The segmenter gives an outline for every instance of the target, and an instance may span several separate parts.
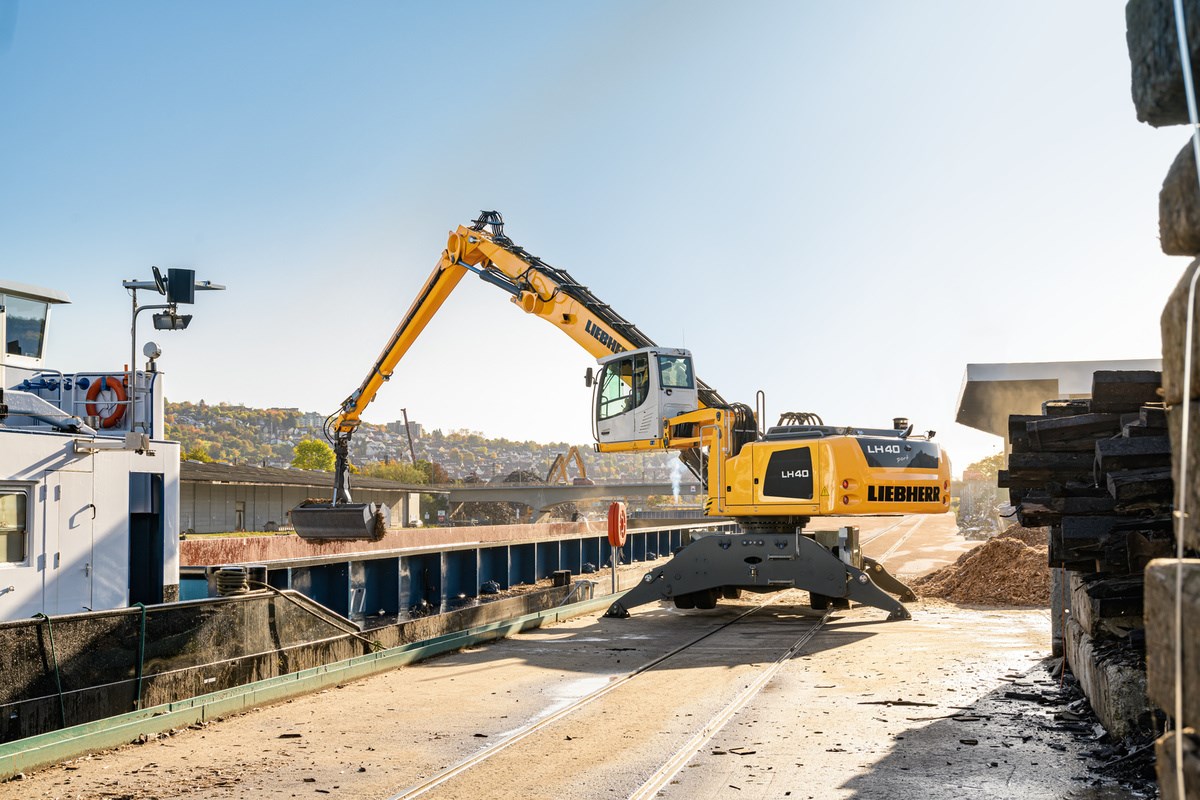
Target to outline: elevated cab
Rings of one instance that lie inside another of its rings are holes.
[[[593,428],[595,439],[602,444],[633,442],[656,442],[662,439],[663,420],[698,409],[697,385],[690,351],[678,348],[648,347],[619,353],[600,359],[601,372],[594,388],[595,394]]]

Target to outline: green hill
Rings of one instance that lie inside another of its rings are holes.
[[[167,437],[180,441],[185,459],[213,461],[222,463],[290,467],[296,444],[307,438],[325,441],[321,429],[325,416],[292,408],[258,409],[224,403],[167,402],[165,409]],[[482,433],[464,429],[446,432],[440,430],[422,431],[416,424],[413,446],[417,459],[441,466],[451,480],[473,479],[494,480],[518,471],[544,478],[556,455],[567,452],[572,443],[521,441],[487,437]],[[595,480],[671,481],[672,475],[689,477],[672,453],[626,454],[600,454],[592,452],[591,443],[577,444],[585,461],[588,477]],[[354,436],[350,461],[360,468],[373,464],[410,461],[409,444],[402,426],[363,424]],[[570,477],[576,477],[573,464],[569,469]]]

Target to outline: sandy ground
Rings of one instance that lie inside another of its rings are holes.
[[[1082,743],[1056,726],[1052,706],[1008,696],[1054,695],[1056,679],[1038,665],[1050,651],[1047,610],[967,608],[931,601],[910,604],[913,621],[886,623],[877,609],[859,608],[837,614],[796,657],[786,662],[752,702],[717,729],[660,793],[667,798],[783,797],[804,798],[1079,798],[1100,796],[1089,788]],[[393,797],[473,753],[491,748],[511,734],[656,656],[730,620],[746,605],[724,604],[712,611],[639,608],[629,621],[583,617],[193,729],[57,766],[0,786],[0,798],[88,798]],[[691,649],[422,796],[439,798],[626,798],[742,691],[814,621],[800,591],[774,596],[769,612],[723,630]],[[860,520],[867,551],[908,576],[940,566],[974,544],[957,537],[950,517]]]

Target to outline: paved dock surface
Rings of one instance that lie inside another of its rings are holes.
[[[776,798],[1092,798],[1077,739],[1056,728],[1045,705],[1005,697],[1051,690],[1056,680],[1040,665],[1050,649],[1047,610],[966,608],[933,601],[910,604],[913,621],[888,623],[871,607],[836,612],[826,619],[808,608],[805,593],[793,591],[726,602],[709,612],[646,606],[625,621],[583,617],[161,738],[54,767],[0,786],[0,798],[274,798],[335,796],[358,798]],[[909,576],[946,563],[968,548],[948,517],[858,519],[868,552]]]

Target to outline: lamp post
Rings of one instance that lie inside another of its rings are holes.
[[[154,279],[150,281],[127,280],[122,282],[123,287],[130,291],[132,299],[131,330],[131,357],[127,369],[127,379],[129,390],[130,431],[136,431],[136,396],[137,390],[135,381],[137,352],[136,331],[137,317],[143,310],[160,310],[154,317],[154,328],[160,330],[184,330],[190,323],[192,316],[178,314],[178,304],[193,304],[195,291],[224,290],[225,286],[206,281],[195,281],[195,270],[170,268],[164,277],[158,267],[152,266]],[[138,306],[137,293],[139,289],[153,290],[166,296],[168,303]]]

